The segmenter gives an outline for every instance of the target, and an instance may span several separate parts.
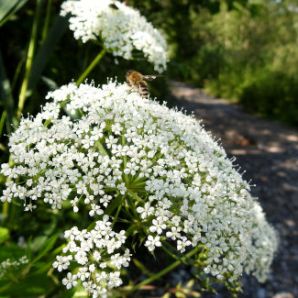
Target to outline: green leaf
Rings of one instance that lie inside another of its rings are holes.
[[[37,248],[39,250],[41,250],[36,257],[32,260],[31,265],[39,260],[51,250],[55,244],[58,237],[58,234],[56,234],[49,238],[45,236],[41,236],[36,238],[35,240],[31,245],[31,246],[36,252]]]
[[[31,250],[32,252],[36,252],[42,249],[42,248],[45,244],[47,240],[47,236],[38,236],[34,238],[30,243]]]
[[[11,118],[12,120],[14,102],[13,100],[11,88],[10,83],[7,77],[3,61],[1,51],[0,54],[0,102],[2,102],[4,106],[4,109],[6,113],[7,123],[11,123]]]
[[[1,26],[14,14],[29,0],[1,0],[0,3],[0,26]]]
[[[10,238],[10,234],[8,229],[6,228],[0,227],[0,244],[4,242]]]
[[[41,76],[41,79],[45,84],[49,90],[54,90],[58,88],[58,86],[56,82],[50,78],[49,78],[45,76]]]
[[[0,253],[0,263],[8,258],[17,260],[23,256],[27,256],[27,252],[26,249],[19,246],[15,244],[11,244],[7,245],[2,244],[1,246]]]
[[[37,83],[41,77],[43,71],[44,71],[46,64],[54,50],[58,42],[61,38],[65,32],[67,28],[67,20],[57,15],[54,20],[53,24],[46,37],[38,50],[35,58],[33,62],[29,79],[28,87],[30,90],[34,90]]]
[[[15,282],[6,283],[8,281],[0,281],[0,293],[6,294],[10,297],[17,297],[21,298],[26,297],[39,297],[40,295],[44,295],[48,293],[51,288],[53,288],[53,282],[47,275],[43,273],[44,274],[35,274],[29,275],[24,279],[20,279]],[[3,289],[1,292],[1,287]]]
[[[7,112],[5,111],[3,111],[0,119],[0,136],[2,136],[4,127],[7,117]]]
[[[122,198],[120,195],[118,196],[116,196],[108,206],[105,211],[108,215],[111,215],[116,208],[121,204]]]
[[[85,289],[81,286],[77,286],[75,289],[75,291],[72,297],[73,298],[85,298],[89,297],[89,296]]]
[[[106,150],[102,144],[101,144],[100,140],[99,140],[95,142],[95,146],[102,155],[108,155],[108,154]]]

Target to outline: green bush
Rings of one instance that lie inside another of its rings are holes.
[[[184,67],[180,66],[184,73],[184,78],[206,88],[212,94],[243,103],[247,109],[267,117],[274,118],[297,126],[297,90],[298,74],[297,67],[298,59],[297,42],[298,38],[297,21],[297,14],[291,5],[291,1],[274,2],[265,0],[246,2],[245,3],[222,1],[218,11],[213,11],[208,8],[198,10],[192,9],[190,13],[191,24],[190,29],[190,39],[194,41],[193,46],[196,50],[195,54],[186,56],[183,63]]]
[[[248,111],[256,113],[266,117],[275,118],[291,124],[298,125],[298,78],[290,77],[282,73],[264,73],[260,76],[257,76],[254,82],[252,82],[242,90],[242,94],[240,96],[240,101]]]

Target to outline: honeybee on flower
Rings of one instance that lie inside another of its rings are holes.
[[[138,92],[142,97],[143,98],[148,98],[149,96],[148,84],[147,81],[151,81],[157,78],[157,75],[144,75],[137,71],[133,70],[128,70],[126,74],[126,81],[130,87]]]

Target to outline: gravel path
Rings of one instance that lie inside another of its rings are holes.
[[[221,139],[222,143],[228,154],[236,157],[239,165],[247,171],[243,176],[257,186],[252,189],[253,194],[258,197],[267,215],[268,220],[278,230],[280,238],[280,247],[272,268],[272,273],[267,282],[261,285],[250,278],[244,281],[245,287],[243,297],[250,298],[291,298],[298,297],[298,131],[275,122],[262,119],[245,113],[240,106],[232,104],[224,100],[209,97],[200,90],[182,83],[171,82],[171,90],[176,99],[176,105],[190,112],[194,112],[197,117],[202,120],[205,127],[217,137]]]

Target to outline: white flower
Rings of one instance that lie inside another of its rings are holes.
[[[161,234],[163,230],[165,230],[167,226],[166,225],[164,221],[159,217],[156,218],[158,219],[153,219],[152,224],[153,225],[149,228],[150,232],[154,233],[156,232],[157,234]]]
[[[173,239],[171,240],[176,240],[176,239],[181,237],[180,230],[181,232],[181,228],[179,227],[173,226],[171,229],[171,231],[166,232],[166,235],[167,237]]]
[[[91,204],[91,211],[89,213],[90,216],[92,217],[96,215],[101,215],[105,212],[100,208],[101,207],[95,204]]]
[[[76,286],[77,284],[77,279],[76,275],[74,275],[69,272],[68,272],[66,277],[62,279],[62,283],[67,289],[71,289],[71,288]]]
[[[181,254],[201,244],[206,249],[205,272],[219,278],[228,275],[231,281],[239,278],[243,272],[252,273],[260,280],[266,279],[277,245],[276,233],[267,222],[259,204],[249,193],[249,186],[235,169],[224,151],[200,125],[197,120],[176,110],[172,110],[151,100],[142,98],[138,93],[132,92],[128,85],[110,81],[100,88],[85,84],[64,86],[48,95],[52,99],[35,118],[22,119],[19,127],[10,137],[9,143],[12,165],[3,164],[1,172],[7,179],[5,188],[0,198],[3,202],[17,199],[30,209],[43,202],[54,209],[63,208],[69,200],[73,207],[79,205],[81,210],[85,209],[96,223],[92,230],[79,230],[76,226],[64,233],[68,242],[63,251],[63,257],[71,255],[70,264],[84,268],[94,277],[93,281],[79,279],[90,293],[97,293],[92,286],[100,284],[108,284],[110,270],[117,272],[128,265],[129,254],[123,253],[126,231],[115,232],[107,214],[112,212],[116,225],[122,214],[135,214],[135,218],[125,217],[123,222],[142,230],[140,234],[145,235],[145,246],[152,252],[166,242],[173,243]],[[68,259],[60,258],[52,265],[59,270],[69,270]],[[115,286],[120,284],[116,273],[112,278]],[[73,280],[68,278],[66,284],[73,287]],[[107,289],[102,287],[100,291],[102,295]],[[52,122],[48,127],[44,121]],[[126,210],[122,212],[121,206],[125,206]]]
[[[56,260],[53,264],[53,267],[57,269],[60,272],[64,270],[68,269],[69,265],[70,265],[70,261],[73,259],[72,256],[58,256],[57,255]]]
[[[160,247],[162,245],[160,240],[160,236],[156,236],[154,237],[151,235],[149,235],[145,244],[147,247],[149,251],[154,251],[156,247]]]
[[[85,43],[90,40],[94,40],[101,38],[106,49],[113,53],[114,56],[120,56],[126,59],[132,59],[134,50],[141,51],[149,62],[154,64],[155,70],[160,72],[166,69],[167,55],[166,50],[167,46],[165,40],[158,30],[153,27],[137,10],[127,6],[119,1],[109,0],[67,0],[62,4],[61,11],[61,16],[71,15],[69,19],[69,27],[74,33],[74,37]]]
[[[36,208],[35,204],[34,206],[31,202],[26,204],[25,205],[24,211],[31,211]]]
[[[191,245],[191,241],[187,240],[186,237],[181,237],[182,240],[178,240],[177,243],[177,250],[183,253],[185,251],[186,247],[190,246]]]
[[[136,211],[139,213],[140,213],[142,219],[144,219],[153,214],[154,213],[154,209],[150,204],[149,202],[146,202],[143,207],[137,207]]]

